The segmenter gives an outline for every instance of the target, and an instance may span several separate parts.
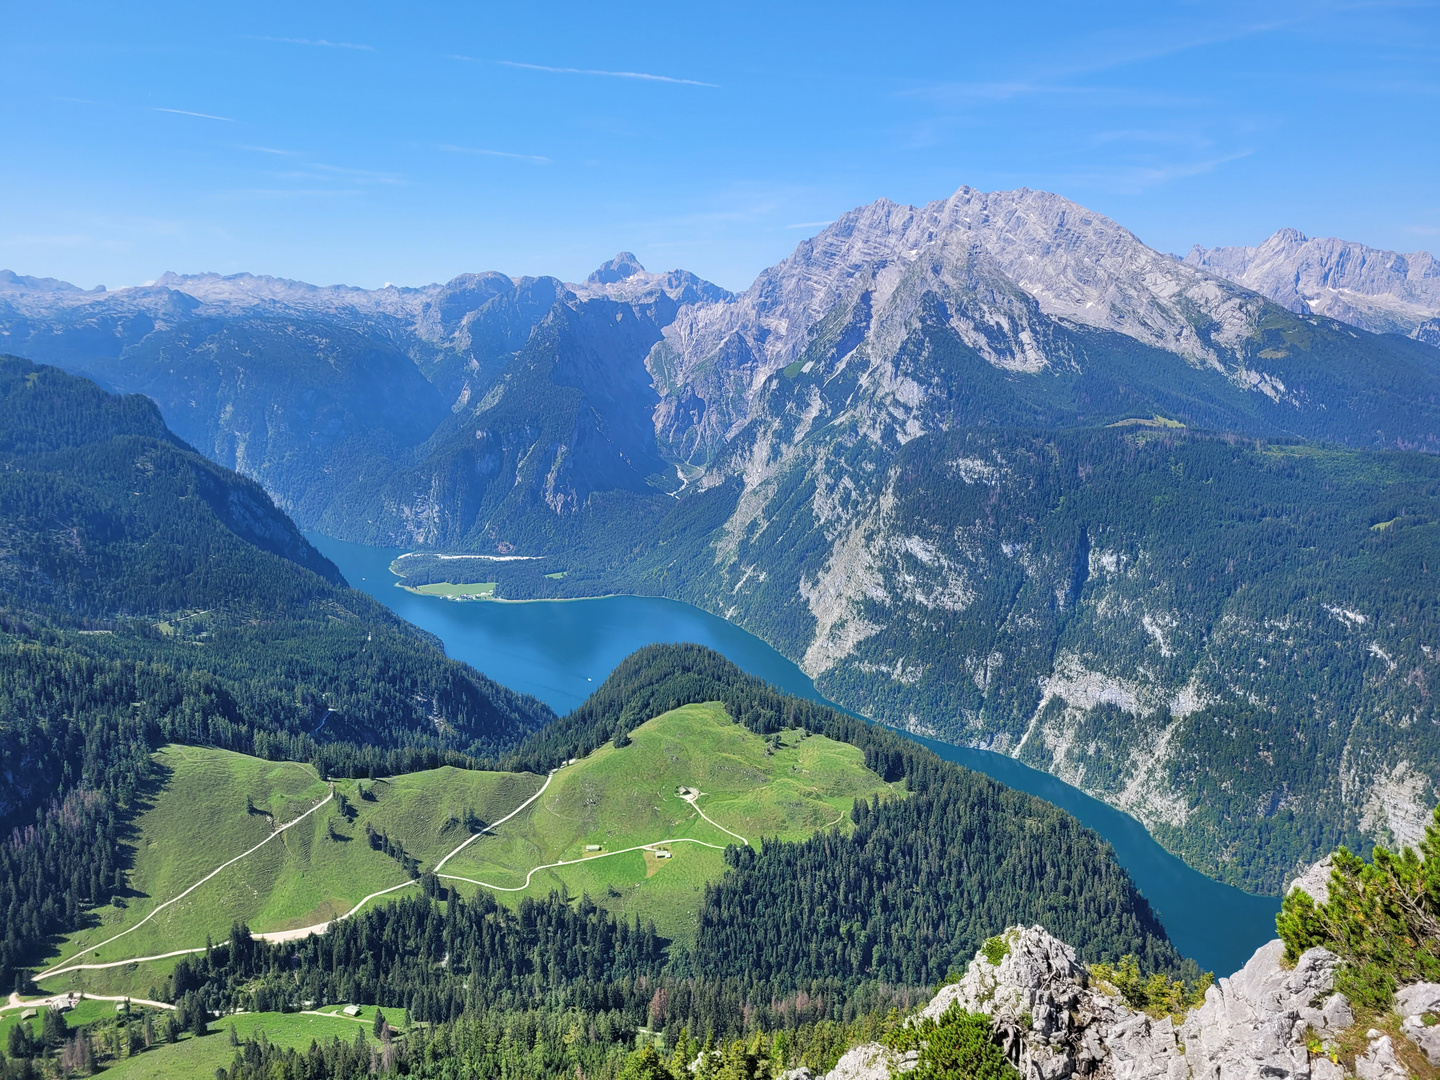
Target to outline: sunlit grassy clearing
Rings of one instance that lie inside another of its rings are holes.
[[[441,582],[415,586],[401,586],[417,594],[456,599],[492,599],[498,582],[459,583]]]
[[[559,771],[538,803],[502,828],[497,836],[482,838],[445,867],[445,872],[505,887],[521,886],[530,868],[563,860],[586,859],[582,864],[540,871],[523,892],[500,892],[495,895],[508,902],[562,888],[575,895],[585,892],[614,911],[654,919],[663,934],[687,941],[693,938],[694,917],[705,885],[725,872],[723,848],[739,841],[703,819],[680,795],[681,786],[700,789],[699,806],[717,823],[758,844],[762,838],[799,839],[831,824],[849,828],[848,813],[855,799],[893,790],[864,765],[862,752],[850,745],[792,730],[768,740],[733,722],[718,702],[683,707],[651,720],[631,732],[627,747],[602,746],[582,761]],[[648,861],[643,851],[607,855],[637,846],[684,839],[702,840],[716,848],[677,842],[668,845],[672,858]],[[588,845],[600,845],[599,853],[586,853]],[[460,882],[462,894],[475,888]]]
[[[367,844],[365,825],[394,836],[425,866],[431,866],[470,835],[464,824],[468,812],[487,822],[503,817],[530,796],[543,781],[539,776],[442,768],[379,781],[336,781],[334,790],[347,799],[351,821],[335,799],[140,926],[147,915],[225,862],[270,836],[273,825],[293,820],[325,798],[331,790],[308,765],[270,762],[220,750],[170,746],[155,755],[169,779],[137,823],[129,894],[122,907],[107,904],[93,912],[99,924],[70,935],[47,961],[46,967],[61,959],[96,963],[204,946],[207,936],[222,939],[238,919],[258,933],[312,925],[345,913],[369,893],[409,880],[399,863]],[[121,972],[78,972],[44,982],[48,989],[84,988],[99,992],[144,992],[155,975],[147,972],[138,987]],[[136,925],[140,928],[97,950],[93,947]]]

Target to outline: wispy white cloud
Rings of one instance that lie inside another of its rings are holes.
[[[957,103],[969,101],[1006,101],[1023,97],[1115,94],[1117,89],[1075,83],[1071,80],[1105,73],[1134,64],[1161,59],[1196,50],[1299,27],[1309,16],[1298,17],[1194,30],[1175,28],[1158,32],[1150,28],[1136,33],[1094,35],[1079,52],[1083,59],[1066,58],[1051,65],[1034,67],[1026,74],[1010,80],[930,83],[899,91],[899,96],[913,96]],[[1196,100],[1147,93],[1134,103],[1152,106],[1192,103]],[[1134,97],[1133,91],[1117,91]]]
[[[325,39],[305,39],[288,37],[247,35],[250,39],[268,42],[320,47],[367,51],[376,51],[374,46],[366,44],[330,41]]]
[[[466,147],[449,144],[439,144],[436,149],[444,152],[522,160],[546,165],[552,161],[549,157],[510,152],[491,149]]]
[[[1224,165],[1250,156],[1254,151],[1248,149],[1202,160],[1073,170],[1053,177],[1058,189],[1066,185],[1087,186],[1124,194],[1133,194],[1159,185],[1208,173]]]
[[[377,171],[336,166],[311,162],[306,167],[340,178],[362,183],[366,182],[392,184],[404,184],[404,179],[396,174]]]
[[[290,156],[290,157],[299,156],[299,152],[274,148],[257,146],[243,145],[236,145],[236,149],[252,152],[262,153],[271,155]]]
[[[637,80],[711,88],[719,88],[719,84],[697,80],[650,73],[601,69],[585,69],[544,65],[498,59],[494,64],[510,68],[556,74],[593,76]],[[487,63],[487,61],[459,54],[451,54],[448,58],[471,63]]]
[[[359,189],[351,188],[342,189],[336,188],[285,188],[281,189],[252,187],[218,192],[216,197],[229,198],[284,199],[295,198],[352,198],[363,194]]]
[[[818,228],[827,226],[833,223],[833,219],[830,220],[796,223],[783,226],[787,229],[797,229]]]
[[[226,122],[236,122],[234,119],[217,115],[187,110],[159,107],[151,107],[150,111],[173,114]]]
[[[594,69],[582,69],[541,65],[509,61],[497,61],[501,66],[559,74],[568,74],[640,80],[703,87],[718,88],[718,84],[696,80],[648,73]]]

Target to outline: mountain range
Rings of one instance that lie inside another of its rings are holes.
[[[1440,346],[1440,262],[1429,252],[1396,253],[1332,238],[1309,238],[1295,229],[1280,229],[1258,247],[1192,248],[1184,262],[1212,272],[1262,294],[1295,313],[1324,315],[1376,333],[1399,333]]]
[[[9,274],[0,278],[3,347],[154,399],[176,434],[221,464],[255,478],[300,525],[350,539],[436,551],[542,556],[489,571],[503,596],[581,595],[622,590],[677,596],[735,620],[794,658],[835,701],[896,726],[1016,755],[1136,814],[1169,847],[1213,875],[1262,891],[1337,844],[1413,839],[1440,778],[1440,749],[1429,699],[1435,614],[1424,587],[1437,533],[1435,451],[1440,445],[1440,355],[1426,326],[1438,315],[1434,262],[1281,232],[1257,249],[1194,250],[1183,260],[1151,249],[1117,223],[1052,193],[960,191],[920,208],[881,201],[845,214],[736,296],[685,271],[651,274],[623,252],[581,283],[480,273],[417,289],[321,288],[272,278],[166,275],[150,286],[107,293]]]

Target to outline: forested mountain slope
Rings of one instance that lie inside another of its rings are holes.
[[[436,643],[345,583],[255,484],[207,461],[170,434],[150,401],[115,397],[56,369],[0,358],[0,769],[0,823],[12,837],[0,850],[0,904],[8,910],[0,964],[7,970],[117,886],[116,841],[154,777],[149,752],[166,740],[206,743],[266,756],[296,758],[344,772],[405,768],[500,754],[554,715],[540,703],[513,693],[445,656]]]
[[[1267,410],[1291,408],[1110,332],[1105,356],[1111,375],[1003,372],[932,319],[886,368],[867,361],[863,298],[818,329],[807,352],[760,383],[738,434],[703,471],[689,470],[678,498],[617,491],[555,514],[553,531],[457,532],[438,502],[420,540],[463,549],[549,556],[485,569],[503,596],[580,595],[623,589],[677,596],[740,622],[801,663],[837,701],[894,725],[1018,755],[1138,815],[1164,842],[1200,868],[1252,889],[1275,890],[1293,869],[1339,843],[1414,837],[1440,766],[1427,693],[1435,612],[1423,584],[1435,559],[1436,464],[1429,455],[1314,448],[1190,432],[1174,419],[1265,429]],[[1105,331],[1059,328],[1051,338],[1083,355]],[[455,566],[407,560],[407,574],[456,574]],[[1403,366],[1386,372],[1396,394],[1407,377]],[[519,405],[539,414],[539,393]]]
[[[709,1040],[776,1040],[779,1057],[832,1065],[853,1031],[921,999],[1012,917],[1044,919],[1066,929],[1091,959],[1137,956],[1147,971],[1197,975],[1193,964],[1181,960],[1106,844],[1062,811],[950,763],[901,737],[814,703],[784,696],[707,649],[656,645],[629,657],[583,707],[530,740],[513,762],[584,761],[564,766],[539,793],[533,824],[514,817],[464,849],[509,851],[537,828],[558,830],[569,844],[627,824],[615,815],[628,805],[644,816],[647,791],[605,789],[605,775],[667,757],[665,724],[712,724],[720,742],[738,741],[791,792],[817,780],[798,769],[808,742],[844,767],[840,780],[884,795],[849,806],[846,823],[730,847],[699,898],[694,949],[607,909],[615,890],[581,898],[559,892],[502,903],[450,866],[435,877],[429,862],[475,825],[455,820],[461,802],[501,786],[534,788],[540,777],[475,778],[467,785],[423,775],[363,787],[359,803],[339,804],[327,831],[317,822],[300,826],[315,838],[274,852],[271,864],[361,863],[376,853],[345,851],[342,838],[373,822],[389,829],[380,846],[398,862],[412,849],[422,855],[418,885],[332,924],[324,934],[270,944],[237,925],[214,945],[179,959],[170,972],[148,960],[92,974],[154,989],[154,997],[177,1004],[189,1027],[213,1012],[311,1009],[345,1001],[381,1006],[390,1018],[425,1021],[442,1041],[450,1024],[515,1026],[524,1032],[528,1076],[573,1073],[576,1053],[613,1071],[638,1038],[659,1039],[666,1051]],[[320,794],[312,772],[267,770],[261,763],[211,753],[204,762],[224,770],[223,792],[197,799],[232,832],[257,832],[239,806],[242,786],[266,809],[278,809],[297,793]],[[748,771],[722,753],[716,762],[699,764],[736,807],[770,792],[746,792]],[[141,832],[146,883],[177,862],[199,865],[191,854],[166,860]],[[153,811],[171,837],[194,826],[176,818],[168,790]],[[325,886],[323,870],[312,888],[273,890],[295,900]],[[764,814],[794,814],[784,789]],[[551,1045],[554,1025],[569,1029],[568,1052]],[[422,814],[431,803],[452,820],[438,828]],[[574,797],[549,793],[573,769]],[[436,1041],[430,1065],[459,1052]],[[102,947],[106,957],[127,946],[117,940]],[[234,906],[258,907],[246,892]],[[583,817],[596,804],[604,820]],[[668,767],[686,767],[683,751]],[[682,870],[669,863],[655,877]]]
[[[847,766],[877,792],[902,783],[905,795],[851,809],[852,829],[828,833],[836,874],[867,877],[882,891],[836,894],[795,932],[767,930],[761,968],[737,947],[756,917],[712,888],[702,900],[707,948],[690,952],[586,902],[573,906],[556,896],[505,914],[485,900],[439,908],[431,897],[361,915],[322,938],[281,947],[298,976],[268,983],[278,955],[244,937],[176,970],[165,991],[191,1010],[289,999],[299,992],[385,1000],[428,1020],[533,1002],[612,1017],[630,1032],[650,1009],[656,981],[693,996],[676,1018],[742,1030],[780,995],[803,993],[840,1002],[892,999],[932,980],[1018,910],[1054,919],[1098,958],[1134,953],[1156,968],[1186,968],[1107,845],[1062,812],[939,759],[900,737],[820,706],[781,695],[704,649],[658,647],[630,659],[583,710],[537,730],[549,712],[443,657],[428,639],[346,587],[255,485],[200,458],[167,430],[148,401],[109,396],[86,381],[11,358],[0,367],[0,504],[7,527],[4,632],[0,639],[0,745],[8,842],[0,846],[0,900],[8,914],[0,944],[0,962],[11,985],[48,939],[77,927],[108,903],[124,918],[131,868],[124,839],[139,813],[154,805],[173,823],[177,811],[156,794],[167,773],[153,752],[164,743],[203,743],[279,759],[307,759],[325,773],[405,772],[446,761],[546,770],[610,741],[601,758],[641,747],[628,733],[651,718],[688,703],[720,702],[763,758],[777,752],[769,736],[802,731],[853,746]],[[745,895],[789,890],[814,871],[808,824],[790,840],[760,840],[758,860],[737,859],[722,880]],[[913,846],[920,835],[947,846],[951,889],[920,888],[932,857]],[[377,933],[391,945],[354,963],[355,944]],[[443,825],[426,820],[417,833],[438,851]],[[377,845],[409,874],[409,863],[383,837]],[[338,823],[310,841],[324,844],[347,827]],[[307,768],[302,789],[320,796]],[[804,969],[786,957],[812,956]]]
[[[449,400],[427,380],[410,355],[382,334],[314,320],[245,318],[224,320],[208,318],[153,332],[112,360],[65,365],[125,393],[141,393],[155,401],[172,430],[208,457],[261,483],[269,491],[283,493],[287,513],[313,518],[345,484],[378,483],[406,450],[422,441],[448,413]]]
[[[1286,874],[1338,843],[1416,838],[1440,765],[1429,682],[1435,678],[1436,605],[1429,583],[1439,552],[1440,463],[1428,455],[1375,455],[1131,427],[1053,434],[975,429],[921,437],[889,457],[844,429],[776,464],[763,486],[741,497],[708,554],[657,550],[650,580],[744,622],[797,658],[833,698],[900,727],[1017,755],[1139,816],[1165,844],[1204,870],[1256,890],[1278,888]]]
[[[643,360],[660,337],[665,308],[600,299],[555,305],[534,329],[524,346],[501,370],[483,396],[463,401],[422,447],[382,479],[356,486],[328,507],[317,523],[320,530],[381,540],[392,538],[398,524],[408,536],[494,551],[572,549],[598,541],[596,515],[615,502],[643,516],[660,495],[657,488],[678,486],[656,443],[652,415],[657,399]],[[623,516],[618,523],[619,536],[634,530]]]
[[[682,501],[662,517],[658,539],[640,551],[611,551],[608,562],[558,556],[534,562],[487,565],[502,595],[657,591],[689,600],[747,626],[802,663],[829,696],[880,720],[941,738],[1014,754],[1138,815],[1165,844],[1208,872],[1253,889],[1275,889],[1293,868],[1336,845],[1417,837],[1440,761],[1430,698],[1436,611],[1428,581],[1436,560],[1440,466],[1431,455],[1369,453],[1250,441],[1140,425],[1057,433],[976,428],[923,436],[891,454],[837,425],[780,456],[751,493],[726,485]],[[456,564],[411,559],[406,573],[456,575]]]
[[[0,271],[0,331],[6,350],[90,377],[112,391],[143,393],[157,401],[170,428],[219,463],[261,481],[283,510],[313,528],[331,505],[371,501],[376,488],[400,465],[425,463],[427,438],[445,440],[441,421],[481,401],[553,308],[609,298],[633,305],[640,316],[666,323],[684,303],[725,301],[730,293],[685,271],[650,274],[625,252],[582,284],[567,285],[552,277],[514,278],[495,272],[461,275],[442,285],[368,290],[249,275],[164,275],[152,285],[106,292]]]

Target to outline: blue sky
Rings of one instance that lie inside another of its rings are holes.
[[[81,5],[0,0],[0,268],[113,287],[152,279],[165,270],[270,273],[328,284],[420,284],[482,269],[578,278],[619,249],[632,249],[651,270],[682,266],[736,289],[839,213],[878,198],[921,204],[968,184],[988,190],[1025,186],[1053,190],[1113,217],[1161,250],[1259,241],[1282,225],[1403,250],[1440,250],[1440,9],[1433,3],[971,3],[483,4],[458,5],[272,4]]]

